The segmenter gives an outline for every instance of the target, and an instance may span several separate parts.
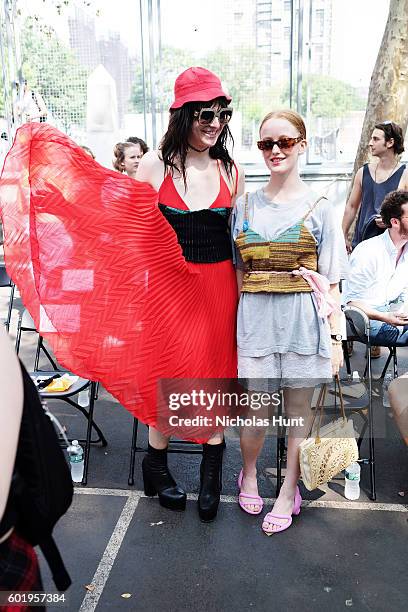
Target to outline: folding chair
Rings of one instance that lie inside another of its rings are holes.
[[[369,458],[364,458],[360,460],[361,463],[370,466],[371,499],[376,500],[375,471],[374,427],[373,412],[373,386],[372,373],[371,350],[370,327],[370,321],[366,314],[360,309],[354,306],[346,306],[343,310],[346,318],[347,326],[347,340],[364,344],[366,348],[365,353],[365,369],[362,377],[365,382],[368,391],[367,406],[367,415],[369,435]],[[397,346],[388,346],[389,354],[381,374],[379,380],[383,380],[385,374],[392,359],[394,377],[398,376],[397,350]],[[348,375],[351,375],[350,359],[347,353],[346,343],[343,341],[343,348]]]
[[[0,287],[9,287],[10,289],[8,308],[8,312],[7,317],[4,324],[8,332],[9,331],[12,312],[13,303],[14,299],[15,286],[7,273],[6,268],[4,264],[0,264]]]
[[[347,349],[346,341],[358,342],[368,345],[370,326],[368,317],[362,310],[356,307],[347,306],[342,308],[346,318],[347,328],[347,340],[343,342],[344,361],[348,375],[352,374],[349,355]],[[392,359],[393,362],[393,370],[394,378],[398,376],[397,357],[397,346],[387,346],[389,353],[381,374],[379,379],[383,379]],[[368,367],[372,365],[371,350],[369,356],[366,351],[366,363],[363,377],[366,376]],[[372,346],[370,342],[370,347]]]
[[[84,472],[82,481],[82,485],[86,486],[89,466],[90,445],[100,443],[103,447],[107,447],[107,442],[101,430],[95,422],[93,418],[94,404],[97,397],[97,383],[80,377],[68,390],[61,392],[48,392],[43,390],[39,390],[40,397],[44,400],[52,399],[64,401],[78,410],[84,415],[87,420],[87,429],[86,438],[78,441],[84,444]],[[35,332],[38,336],[34,366],[34,370],[29,375],[41,374],[44,377],[50,377],[57,372],[66,373],[59,368],[45,345],[42,337],[38,332],[30,315],[26,309],[19,316],[16,339],[16,352],[19,353],[22,332]],[[89,388],[89,408],[88,410],[72,399],[72,397]],[[39,369],[39,362],[41,351],[46,356],[53,369]],[[98,437],[92,441],[92,428],[94,429]]]

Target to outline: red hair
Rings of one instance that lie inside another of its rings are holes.
[[[282,118],[286,120],[294,126],[299,132],[302,138],[306,139],[306,127],[303,118],[295,111],[288,109],[283,109],[281,110],[273,111],[267,114],[263,119],[260,125],[259,132],[261,130],[265,122],[272,118]]]

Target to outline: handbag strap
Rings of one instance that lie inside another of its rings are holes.
[[[346,418],[346,417],[344,405],[344,401],[341,383],[340,381],[339,374],[334,375],[335,387],[335,408],[336,406],[336,397],[337,399],[336,387],[337,387],[339,395],[340,411],[342,417],[345,422]]]
[[[249,223],[248,210],[248,201],[249,195],[247,191],[245,194],[244,215],[244,222],[245,220],[248,224]]]
[[[306,221],[306,220],[313,211],[317,205],[321,200],[326,200],[328,199],[324,196],[320,196],[309,209],[303,217],[302,220],[302,222]]]
[[[322,384],[316,404],[315,411],[313,418],[307,438],[311,436],[318,411],[320,412],[319,416],[318,429],[319,431],[321,422],[323,410],[323,407],[326,395],[327,389],[327,383]]]
[[[319,411],[319,417],[317,427],[316,436],[315,440],[317,444],[320,443],[320,430],[324,409],[324,401],[326,396],[327,388],[327,383],[324,383],[321,388],[316,404],[315,412],[309,432],[307,438],[309,438],[313,430],[313,427],[316,419],[317,411]],[[338,373],[334,377],[335,389],[334,387],[335,403],[335,409],[337,406],[337,388],[339,395],[340,413],[345,423],[346,419],[344,405],[344,401],[340,379]]]

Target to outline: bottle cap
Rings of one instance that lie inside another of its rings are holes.
[[[72,442],[72,446],[78,446],[79,444],[78,440],[73,440]]]

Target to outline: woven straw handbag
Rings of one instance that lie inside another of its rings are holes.
[[[353,462],[358,460],[358,451],[352,419],[346,420],[342,391],[338,375],[335,375],[335,403],[338,388],[341,417],[320,428],[324,409],[323,407],[327,389],[327,384],[322,385],[316,406],[314,417],[309,435],[300,445],[299,452],[300,469],[304,485],[309,490],[313,490],[330,480]],[[316,434],[312,435],[315,419],[319,411],[319,416]]]

